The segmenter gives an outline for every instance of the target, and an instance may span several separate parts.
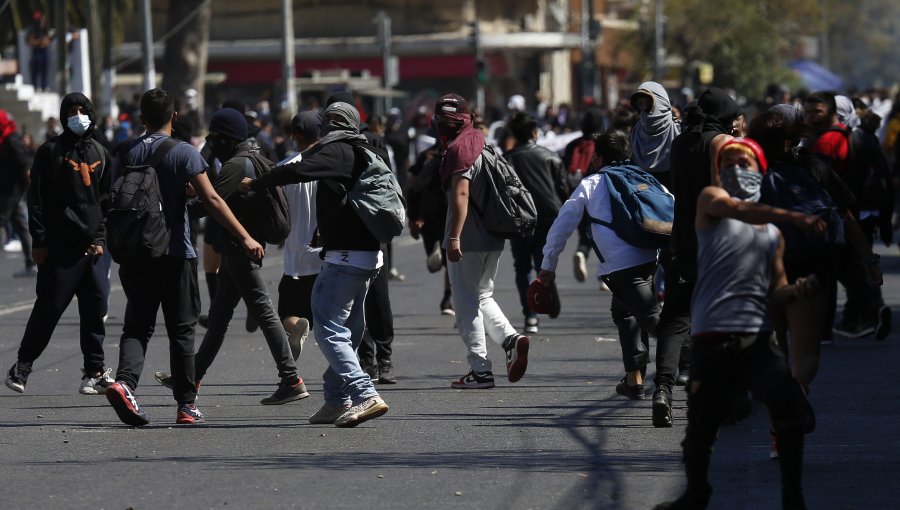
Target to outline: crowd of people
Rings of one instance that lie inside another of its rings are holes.
[[[496,386],[486,339],[503,349],[508,382],[520,381],[528,370],[530,339],[541,328],[539,310],[528,298],[534,283],[556,292],[557,267],[568,238],[577,231],[574,279],[586,282],[591,252],[597,259],[598,284],[612,295],[610,313],[622,347],[623,371],[615,392],[628,399],[644,400],[651,337],[657,340],[650,421],[654,427],[673,427],[672,396],[676,384],[688,387],[688,423],[683,446],[688,485],[683,497],[657,508],[704,508],[711,492],[706,475],[718,427],[749,415],[750,395],[765,403],[771,422],[772,455],[781,461],[783,508],[805,508],[801,485],[803,437],[816,427],[808,396],[818,369],[820,350],[833,336],[887,338],[893,318],[881,295],[882,275],[873,242],[892,243],[896,184],[900,162],[900,105],[822,91],[743,110],[726,91],[712,86],[682,108],[675,108],[664,86],[646,81],[612,111],[590,106],[584,111],[528,109],[521,95],[510,101],[504,127],[491,141],[487,124],[459,94],[446,94],[436,101],[430,119],[411,139],[397,111],[389,118],[367,117],[351,93],[335,92],[324,106],[295,114],[281,136],[265,106],[254,112],[238,101],[227,101],[212,116],[202,139],[188,98],[179,104],[163,89],[148,90],[117,120],[99,119],[89,99],[77,92],[64,96],[60,108],[61,125],[30,155],[13,121],[0,109],[1,222],[19,235],[28,274],[36,277],[36,301],[5,385],[20,394],[66,307],[77,296],[83,358],[81,394],[104,394],[122,422],[139,427],[150,422],[136,395],[158,308],[162,308],[170,349],[170,371],[154,374],[177,400],[176,424],[203,422],[194,400],[225,338],[238,301],[247,304],[247,331],[261,329],[278,371],[278,389],[261,404],[283,404],[310,396],[297,367],[307,335],[312,333],[328,364],[322,383],[324,404],[308,421],[350,428],[389,411],[375,384],[397,384],[392,358],[393,323],[388,280],[403,277],[390,263],[391,246],[376,239],[346,198],[361,174],[361,151],[392,167],[404,189],[410,234],[423,242],[427,271],[444,274],[439,309],[455,318],[470,370],[449,384],[454,389],[487,389]],[[141,263],[120,262],[119,275],[127,301],[116,374],[103,358],[111,260],[107,246],[109,195],[118,177],[138,165],[155,167],[169,239],[164,255]],[[533,231],[510,241],[523,328],[516,328],[492,296],[505,241],[488,227],[475,197],[484,196],[498,158],[508,162],[532,197],[537,212]],[[671,199],[673,220],[663,248],[632,245],[614,221],[611,174],[634,172]],[[252,196],[281,189],[290,205],[291,232],[284,242],[284,272],[275,306],[261,274],[266,244],[253,228]],[[565,131],[580,123],[581,133],[559,152],[539,145],[543,130]],[[201,254],[211,308],[201,315],[198,260]],[[846,288],[846,303],[837,320],[838,282]],[[194,340],[197,323],[207,328],[195,355]]]

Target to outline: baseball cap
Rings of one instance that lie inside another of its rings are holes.
[[[540,314],[546,314],[555,319],[560,313],[561,305],[557,288],[554,282],[547,288],[540,279],[535,279],[528,288],[526,293],[529,308],[534,312]]]

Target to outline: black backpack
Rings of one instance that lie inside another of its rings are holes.
[[[529,237],[533,235],[537,219],[537,212],[532,196],[522,183],[512,167],[495,149],[492,145],[487,144],[482,152],[483,168],[486,180],[484,193],[479,197],[471,197],[471,202],[481,218],[486,229],[495,235],[508,239]]]
[[[171,138],[165,138],[144,164],[132,164],[124,167],[122,174],[117,177],[110,191],[110,206],[107,216],[107,247],[114,260],[119,264],[143,261],[161,257],[167,252],[170,238],[170,230],[166,221],[156,168],[165,156],[178,142]]]
[[[242,205],[239,220],[251,236],[258,241],[276,245],[282,243],[290,233],[291,225],[290,209],[285,194],[280,186],[270,187],[266,186],[259,190],[248,193]],[[234,157],[246,157],[252,165],[255,178],[268,172],[275,165],[269,160],[260,154],[257,149],[239,153]]]

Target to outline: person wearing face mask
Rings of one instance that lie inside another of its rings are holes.
[[[36,275],[37,269],[32,256],[32,241],[28,228],[27,206],[25,200],[29,183],[29,169],[33,158],[18,131],[17,123],[7,111],[0,109],[0,226],[6,235],[0,239],[6,249],[13,251],[21,251],[24,257],[25,267],[13,273],[14,277],[32,278]],[[18,239],[17,244],[11,241],[13,231]],[[11,233],[8,224],[13,228]]]
[[[253,260],[245,253],[236,237],[227,233],[215,240],[215,250],[222,254],[222,263],[217,276],[218,284],[209,313],[208,328],[195,356],[195,380],[199,386],[222,345],[236,306],[241,299],[245,301],[248,311],[260,326],[278,371],[280,382],[274,394],[261,400],[262,405],[278,405],[309,397],[305,385],[298,372],[285,332],[274,309],[261,273],[262,260]],[[212,116],[209,126],[209,134],[206,139],[212,155],[224,163],[213,185],[215,189],[242,224],[254,212],[245,205],[247,198],[239,189],[242,178],[256,178],[251,152],[256,150],[248,139],[248,129],[245,116],[233,108],[222,108]],[[205,211],[199,200],[188,204],[189,211],[195,216]],[[155,373],[158,381],[169,388],[173,384],[167,373]],[[269,160],[259,159],[265,164]]]
[[[703,189],[697,201],[696,229],[698,245],[697,276],[691,300],[691,333],[693,337],[691,376],[688,388],[688,424],[683,444],[683,457],[688,483],[686,492],[675,501],[658,505],[655,509],[706,509],[712,490],[707,477],[716,432],[726,418],[734,389],[748,387],[766,404],[779,443],[783,509],[805,509],[801,481],[803,433],[814,427],[814,413],[776,344],[768,310],[808,297],[814,286],[801,279],[789,286],[782,261],[784,242],[779,229],[767,222],[777,221],[795,224],[820,236],[826,225],[817,217],[755,203],[759,196],[762,177],[767,168],[762,150],[752,139],[740,138],[726,142],[719,151],[712,171],[712,185]]]
[[[110,288],[108,274],[111,259],[105,254],[105,200],[110,186],[111,158],[107,150],[91,137],[96,123],[91,101],[81,93],[69,93],[61,102],[60,117],[66,121],[64,131],[43,144],[37,151],[31,171],[31,184],[28,194],[31,236],[33,240],[32,257],[38,266],[35,303],[19,348],[17,361],[9,371],[6,386],[20,393],[24,392],[32,366],[47,346],[61,316],[73,298],[77,296],[80,321],[80,343],[83,356],[83,375],[79,389],[82,394],[103,394],[106,387],[114,382],[105,364],[103,344],[105,337],[104,321]]]

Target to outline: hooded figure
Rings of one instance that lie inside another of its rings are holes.
[[[835,100],[837,109],[836,114],[839,122],[844,125],[851,131],[860,126],[860,120],[856,113],[856,111],[852,101],[849,97],[842,95],[836,95]]]
[[[67,94],[61,101],[60,118],[64,127],[63,133],[45,142],[36,153],[31,175],[32,182],[29,191],[29,204],[30,226],[35,249],[47,247],[56,252],[60,251],[80,257],[90,245],[105,246],[104,212],[100,205],[106,200],[110,185],[110,156],[105,148],[91,136],[97,122],[90,99],[78,92]]]
[[[632,161],[651,173],[661,173],[669,171],[669,160],[671,143],[680,132],[680,127],[674,120],[668,95],[664,88],[658,82],[644,82],[632,96],[634,104],[634,98],[639,95],[649,97],[651,101],[649,108],[640,111],[640,119],[632,130],[631,138],[632,154]]]

